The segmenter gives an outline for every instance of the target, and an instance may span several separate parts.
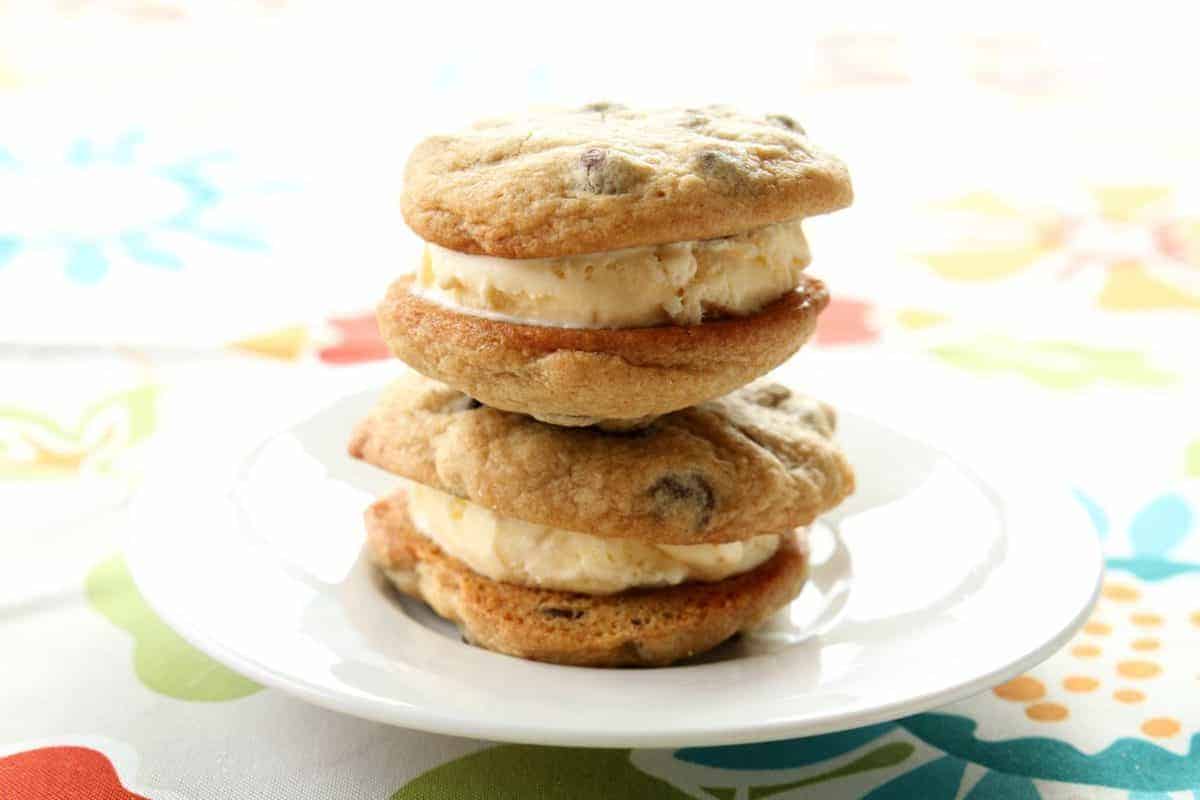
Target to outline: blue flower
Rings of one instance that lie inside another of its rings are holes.
[[[177,271],[186,265],[177,247],[186,239],[198,240],[223,248],[246,251],[264,250],[267,244],[250,232],[224,229],[208,222],[208,213],[221,202],[224,193],[209,173],[212,166],[232,159],[228,152],[215,152],[192,155],[162,163],[138,158],[144,135],[139,131],[129,131],[108,142],[78,137],[56,161],[21,161],[11,151],[0,149],[0,204],[9,210],[0,221],[0,269],[11,264],[22,254],[45,249],[60,251],[63,273],[76,284],[91,285],[102,281],[119,258],[158,270]],[[5,187],[13,194],[7,199]]]

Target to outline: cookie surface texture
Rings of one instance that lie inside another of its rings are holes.
[[[406,223],[423,239],[463,252],[518,258],[561,256],[668,242],[718,238],[777,222],[829,212],[851,204],[851,182],[842,162],[813,145],[800,124],[784,114],[748,115],[723,106],[638,110],[611,103],[596,103],[577,109],[550,109],[483,121],[459,133],[429,137],[416,145],[407,164],[401,204]]]
[[[854,488],[854,474],[833,438],[837,418],[830,406],[776,384],[758,382],[714,401],[663,416],[644,429],[626,433],[549,425],[523,415],[482,406],[461,392],[412,373],[389,388],[351,436],[350,454],[385,470],[464,498],[509,517],[598,536],[631,537],[658,544],[705,544],[735,541],[761,534],[779,534],[810,524],[818,515],[838,505]]]

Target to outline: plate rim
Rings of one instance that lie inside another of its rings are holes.
[[[831,733],[893,720],[939,707],[982,693],[1038,664],[1063,647],[1086,622],[1100,595],[1104,573],[1104,559],[1098,538],[1079,537],[1088,542],[1087,553],[1079,553],[1078,561],[1091,563],[1093,576],[1090,595],[1067,625],[1042,644],[1022,656],[949,685],[895,701],[824,712],[819,721],[790,719],[744,720],[716,729],[704,726],[670,730],[595,731],[576,728],[554,728],[513,720],[499,719],[484,712],[473,718],[445,712],[440,713],[407,698],[393,697],[389,704],[332,689],[287,673],[245,655],[187,623],[186,614],[157,594],[147,551],[142,542],[154,527],[143,521],[154,501],[153,485],[149,482],[140,487],[130,503],[131,535],[125,543],[124,553],[131,577],[144,601],[186,642],[224,666],[259,683],[327,709],[371,721],[443,735],[534,745],[619,748],[669,748],[743,744]],[[1012,502],[986,474],[931,438],[911,433],[843,404],[838,413],[854,416],[927,447],[975,480],[985,490],[1008,504]],[[225,463],[242,469],[242,459],[272,438],[292,428],[304,415],[294,415],[249,446],[231,446]],[[1028,476],[1021,483],[1040,486],[1045,497],[1058,498],[1066,509],[1071,489],[1063,481],[1037,481]],[[377,387],[357,387],[341,394],[322,397],[313,414]],[[229,486],[210,486],[208,492],[226,493]],[[1077,507],[1075,517],[1085,523],[1085,510]]]

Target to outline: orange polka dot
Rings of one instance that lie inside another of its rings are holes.
[[[1088,692],[1093,691],[1099,687],[1100,683],[1097,679],[1086,676],[1069,676],[1063,680],[1063,685],[1068,691],[1077,692]]]
[[[1079,658],[1093,658],[1101,655],[1102,651],[1100,647],[1092,644],[1081,644],[1071,648],[1071,654]]]
[[[1131,621],[1136,625],[1142,627],[1156,627],[1163,624],[1163,618],[1157,614],[1149,612],[1140,612],[1131,615]]]
[[[1135,640],[1131,644],[1132,649],[1139,651],[1151,651],[1159,649],[1161,645],[1158,639],[1150,637]]]
[[[1117,670],[1120,675],[1129,678],[1151,678],[1156,676],[1161,673],[1162,669],[1159,665],[1151,661],[1139,660],[1121,661],[1117,666]]]
[[[1132,602],[1138,600],[1142,594],[1134,587],[1123,584],[1105,583],[1102,590],[1102,593],[1104,597],[1115,602]]]
[[[1142,702],[1146,697],[1144,693],[1135,689],[1123,689],[1115,691],[1113,695],[1114,699],[1120,702],[1128,704],[1133,704]]]
[[[1179,721],[1169,718],[1153,718],[1143,723],[1141,727],[1142,732],[1148,736],[1156,738],[1168,738],[1174,736],[1180,732],[1182,726]]]
[[[1066,719],[1068,715],[1068,709],[1060,704],[1047,702],[1048,703],[1036,703],[1026,708],[1025,713],[1031,719],[1044,722],[1056,722]]]
[[[1085,633],[1098,636],[1107,636],[1113,631],[1110,625],[1102,622],[1093,621],[1087,623],[1083,629]]]
[[[1026,702],[1036,700],[1045,695],[1045,687],[1041,681],[1028,675],[1022,675],[993,689],[994,694],[1003,699],[1013,701]]]

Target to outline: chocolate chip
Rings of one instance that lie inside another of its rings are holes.
[[[602,423],[585,428],[599,436],[612,437],[624,439],[640,439],[648,437],[657,430],[657,426],[653,422],[637,427],[620,427],[616,428],[606,427]]]
[[[560,618],[564,619],[577,620],[583,617],[586,612],[578,609],[569,609],[552,607],[540,608],[541,613],[546,616],[552,618]]]
[[[600,167],[607,160],[607,155],[605,151],[599,148],[589,148],[580,156],[580,162],[585,168],[589,170]]]
[[[659,513],[664,516],[682,513],[692,516],[694,529],[700,532],[708,525],[715,507],[715,498],[711,485],[700,475],[694,472],[688,473],[667,475],[661,478],[649,489],[649,493]]]
[[[765,117],[768,122],[791,131],[799,133],[803,135],[806,133],[803,127],[798,124],[794,119],[786,115],[780,114],[772,114]]]
[[[607,158],[607,153],[599,148],[589,148],[581,154],[579,161],[585,172],[583,182],[584,186],[591,192],[603,194],[604,181],[603,168]]]
[[[440,402],[440,405],[430,409],[438,412],[448,414],[458,413],[469,410],[481,407],[481,403],[473,398],[463,394],[453,393]]]
[[[595,194],[622,194],[631,190],[652,172],[650,165],[643,163],[624,153],[593,147],[583,151],[578,160],[576,183],[582,189]]]
[[[713,179],[736,186],[744,183],[745,173],[745,168],[741,161],[734,156],[719,150],[707,150],[697,154],[693,161],[695,167],[700,174]]]
[[[584,105],[580,110],[586,112],[600,113],[602,117],[608,112],[623,109],[623,105],[606,101],[600,101]]]

